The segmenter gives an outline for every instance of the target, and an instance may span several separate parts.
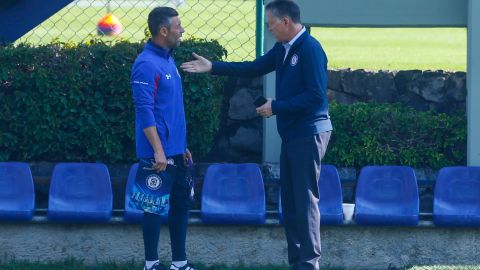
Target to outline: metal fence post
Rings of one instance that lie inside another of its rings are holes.
[[[480,79],[478,75],[480,75],[480,64],[478,48],[480,44],[480,14],[479,10],[480,4],[477,0],[470,0],[468,7],[468,25],[467,66],[467,122],[467,165],[472,166],[480,166],[480,141],[479,143],[480,127],[479,121],[480,109],[479,105],[480,95]]]
[[[264,51],[263,43],[264,29],[264,0],[256,0],[256,57],[262,56]]]

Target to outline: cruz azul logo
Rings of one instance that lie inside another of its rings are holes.
[[[297,54],[294,54],[291,59],[291,66],[295,66],[298,62],[299,59]]]
[[[146,179],[146,184],[148,188],[152,190],[156,190],[160,188],[162,184],[162,180],[158,175],[152,174],[153,175],[149,175]]]

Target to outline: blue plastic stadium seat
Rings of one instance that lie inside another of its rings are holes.
[[[321,224],[330,225],[343,224],[343,211],[342,204],[343,200],[342,193],[342,189],[338,172],[336,167],[331,165],[322,165],[321,170],[319,183],[320,201]]]
[[[433,219],[435,224],[441,226],[480,226],[480,167],[445,167],[440,170],[435,185],[434,200]]]
[[[15,162],[0,162],[0,220],[10,221],[25,220],[27,221],[32,219],[34,213],[35,205],[34,183],[29,165],[25,163]]]
[[[111,219],[112,209],[112,188],[108,169],[106,165],[97,163],[60,163],[55,166],[51,180],[49,196],[48,215],[49,220],[61,222],[106,222]]]
[[[320,221],[322,225],[334,225],[343,224],[343,212],[342,203],[343,201],[341,184],[337,169],[334,165],[322,165],[321,170],[319,183],[319,187],[320,199],[319,204],[321,217]],[[280,220],[282,220],[281,195],[279,198],[279,212]]]
[[[371,225],[390,225],[413,226],[418,225],[419,217],[419,201],[417,181],[414,171],[411,167],[403,166],[367,166],[362,169],[358,181],[356,191],[355,220],[356,224]]]
[[[134,163],[131,167],[128,178],[127,183],[125,194],[125,207],[124,218],[127,223],[136,224],[142,223],[143,219],[143,211],[133,208],[129,205],[135,179],[138,168],[139,163]]]
[[[263,179],[258,165],[254,164],[215,164],[208,167],[204,180],[202,195],[201,217],[203,223],[216,224],[264,224],[266,211],[265,206],[265,195]]]

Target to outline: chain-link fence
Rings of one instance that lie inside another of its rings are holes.
[[[186,31],[185,37],[193,36],[197,38],[216,39],[228,50],[228,60],[235,61],[253,59],[255,55],[256,0],[250,0],[76,0],[69,5],[22,37],[18,42],[26,42],[37,45],[49,43],[55,40],[62,42],[80,42],[98,35],[98,23],[104,16],[110,13],[117,18],[121,25],[121,32],[115,37],[100,36],[105,40],[128,40],[133,42],[143,40],[147,26],[148,13],[156,6],[168,6],[176,8],[180,14],[182,24]]]

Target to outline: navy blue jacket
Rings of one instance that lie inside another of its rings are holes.
[[[146,127],[156,126],[165,154],[168,157],[185,153],[186,147],[186,125],[183,98],[181,78],[171,54],[171,53],[149,41],[145,46],[144,50],[136,59],[131,72],[131,84],[133,92],[133,98],[136,115],[136,150],[138,158],[150,158],[154,156],[154,151],[143,131]]]
[[[212,74],[239,76],[260,76],[276,70],[276,99],[272,103],[272,112],[277,118],[277,129],[283,141],[295,138],[304,137],[332,130],[328,109],[328,101],[326,93],[327,79],[327,58],[324,51],[319,42],[306,31],[293,43],[285,60],[285,49],[281,43],[276,43],[273,48],[264,55],[251,62],[212,62]]]

